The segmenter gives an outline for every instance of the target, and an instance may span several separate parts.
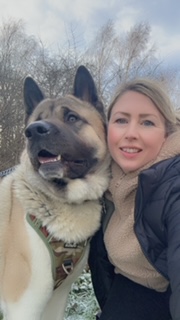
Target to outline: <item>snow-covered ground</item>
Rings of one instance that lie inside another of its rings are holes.
[[[99,309],[98,304],[95,298],[92,286],[90,273],[88,271],[84,270],[82,274],[72,286],[72,289],[70,293],[66,310],[65,319],[66,320],[95,320],[95,316]]]

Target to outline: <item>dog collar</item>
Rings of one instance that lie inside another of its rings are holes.
[[[77,264],[83,258],[88,240],[82,242],[77,244],[75,243],[65,243],[64,241],[56,239],[50,235],[46,227],[42,226],[41,220],[36,218],[33,214],[26,214],[26,218],[28,222],[31,226],[38,234],[45,244],[49,252],[51,259],[51,263],[52,273],[54,281],[54,289],[60,286],[69,274],[71,274],[74,268]]]

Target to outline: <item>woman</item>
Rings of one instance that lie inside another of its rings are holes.
[[[180,133],[175,112],[166,94],[155,81],[144,79],[138,79],[122,86],[110,105],[108,112],[108,130],[107,137],[109,150],[112,157],[112,163],[111,168],[112,176],[108,192],[106,196],[106,212],[102,227],[91,241],[89,263],[92,274],[92,279],[96,295],[102,311],[99,320],[180,320]]]

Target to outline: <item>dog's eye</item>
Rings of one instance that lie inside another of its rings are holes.
[[[66,121],[67,119],[67,121],[73,123],[71,122],[76,122],[79,118],[74,114],[69,114],[67,117]]]

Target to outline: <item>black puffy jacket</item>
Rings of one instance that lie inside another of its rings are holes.
[[[158,163],[140,173],[139,178],[135,202],[134,225],[134,230],[144,254],[157,271],[170,281],[171,290],[170,307],[172,318],[174,320],[180,320],[180,155],[169,159],[165,160]],[[109,262],[103,240],[103,228],[101,228],[92,239],[89,258],[89,265],[91,270],[93,283],[96,296],[101,308],[103,307],[107,298],[109,289],[114,275],[114,268]]]

